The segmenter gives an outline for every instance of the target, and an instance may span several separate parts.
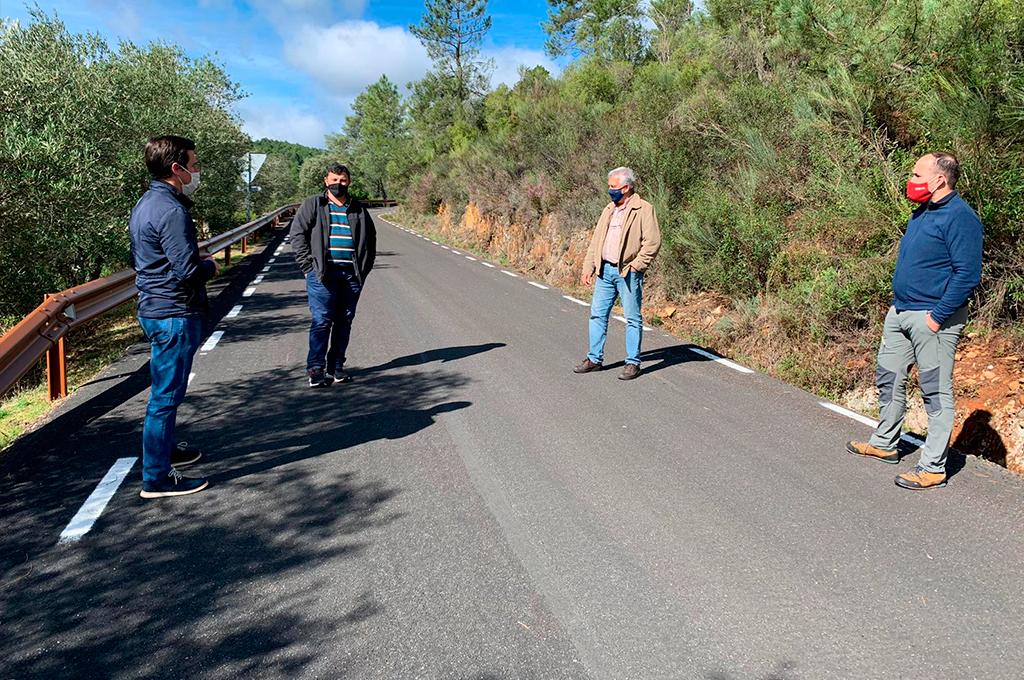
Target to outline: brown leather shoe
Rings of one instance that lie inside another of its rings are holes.
[[[937,473],[929,472],[916,465],[913,469],[906,473],[900,475],[895,478],[896,485],[906,489],[917,490],[921,490],[945,487],[947,477],[945,473]]]
[[[879,460],[886,463],[895,464],[899,462],[899,453],[895,450],[891,451],[877,448],[866,443],[850,441],[846,443],[846,450],[851,453],[862,456]]]
[[[639,377],[641,371],[640,366],[633,364],[626,364],[618,377],[621,380],[631,380]]]
[[[602,364],[594,363],[586,357],[583,362],[573,369],[577,374],[601,370],[603,368]]]

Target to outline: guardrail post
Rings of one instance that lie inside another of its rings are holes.
[[[242,240],[241,241],[241,253],[245,254],[247,251],[248,240],[248,236],[243,236]]]
[[[225,267],[229,267],[231,263],[231,245],[229,244],[224,250],[225,255],[224,264]]]
[[[67,386],[67,370],[65,337],[60,337],[55,344],[47,352],[48,397],[51,401],[66,397],[68,393]]]

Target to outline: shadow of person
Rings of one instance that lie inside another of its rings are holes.
[[[354,369],[350,372],[354,376],[362,375],[404,367],[417,366],[437,361],[444,363],[461,359],[506,346],[506,343],[496,342],[477,345],[455,346],[429,350],[393,359],[386,363],[372,367],[360,369]]]
[[[297,449],[207,477],[211,484],[242,478],[286,465],[358,446],[376,440],[398,440],[412,435],[434,424],[437,415],[463,409],[473,405],[467,401],[455,401],[438,404],[426,409],[402,408],[393,408],[348,419],[338,426],[326,429]],[[276,448],[286,448],[299,442],[275,441]]]
[[[689,345],[681,344],[668,347],[655,349],[641,352],[640,358],[643,363],[643,373],[650,373],[684,363],[699,361],[710,361],[705,357],[688,350]],[[623,367],[625,362],[621,360],[605,366],[605,370]]]
[[[998,431],[991,426],[992,414],[986,410],[976,410],[970,414],[964,423],[952,447],[962,454],[973,454],[1002,466],[1006,466],[1007,448]]]

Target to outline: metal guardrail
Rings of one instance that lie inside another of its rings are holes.
[[[2,396],[45,355],[47,360],[48,390],[50,400],[67,396],[66,333],[71,330],[132,299],[138,294],[134,270],[126,270],[110,276],[99,279],[47,296],[46,300],[0,339],[0,396]],[[248,237],[263,228],[277,225],[281,218],[291,215],[299,205],[295,204],[279,208],[250,222],[200,243],[200,251],[207,254],[225,251],[225,265],[230,264],[231,245],[240,241],[242,253],[247,251]]]

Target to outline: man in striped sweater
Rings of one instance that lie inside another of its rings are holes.
[[[310,387],[325,387],[335,382],[347,382],[352,379],[343,371],[351,328],[360,294],[366,278],[372,269],[376,253],[376,232],[370,213],[358,200],[349,196],[350,172],[344,165],[334,163],[326,169],[324,180],[326,191],[306,199],[297,211],[290,228],[295,257],[305,276],[311,319],[307,368]]]

